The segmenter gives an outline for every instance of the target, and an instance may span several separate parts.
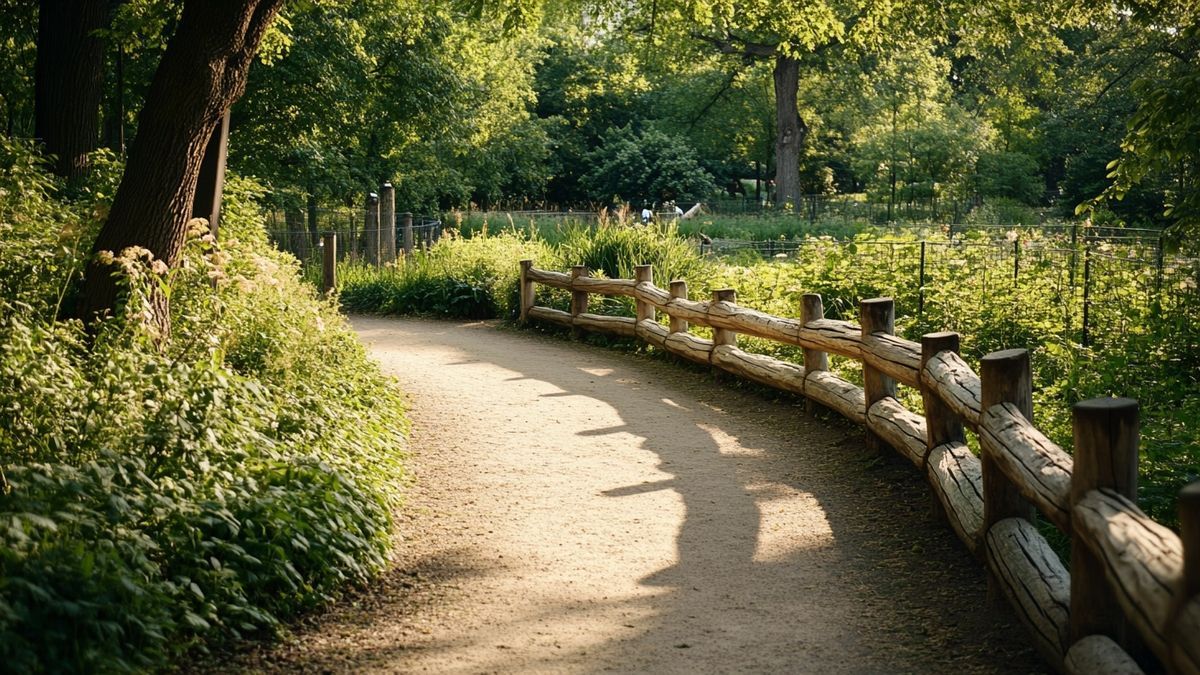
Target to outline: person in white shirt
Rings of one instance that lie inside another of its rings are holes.
[[[653,212],[650,210],[649,206],[645,206],[641,212],[641,217],[643,224],[648,224],[653,216]]]

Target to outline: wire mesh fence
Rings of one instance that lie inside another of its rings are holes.
[[[994,323],[1025,327],[1020,330],[1067,336],[1084,346],[1109,346],[1146,336],[1147,325],[1161,326],[1168,320],[1189,320],[1186,308],[1200,306],[1197,284],[1200,273],[1200,259],[1165,255],[1160,240],[1110,234],[1100,230],[1081,235],[1066,230],[1057,234],[1041,232],[1027,239],[1018,236],[963,238],[836,240],[828,238],[748,242],[712,241],[711,245],[701,244],[702,249],[735,262],[751,263],[762,258],[798,262],[807,270],[826,271],[825,277],[809,280],[832,297],[827,302],[851,315],[858,298],[884,296],[895,297],[898,314],[911,316],[930,329],[962,330],[961,317],[976,316],[980,307],[1005,307],[1003,316],[991,317]]]
[[[705,207],[710,213],[747,215],[760,214],[789,215],[814,222],[821,220],[835,220],[876,224],[903,222],[939,222],[962,223],[974,210],[973,221],[987,223],[991,219],[999,219],[994,224],[1001,224],[1005,217],[1003,213],[984,214],[976,210],[982,203],[980,199],[900,201],[890,203],[886,200],[866,199],[859,195],[833,194],[811,194],[801,196],[790,211],[782,210],[779,205],[760,197],[727,197],[705,200]],[[1032,215],[1034,224],[1048,221],[1051,213],[1049,209],[1023,209],[1023,214]]]

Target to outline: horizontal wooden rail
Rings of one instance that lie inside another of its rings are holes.
[[[958,353],[959,337],[954,333],[930,333],[919,344],[893,335],[893,302],[886,298],[862,301],[860,324],[825,318],[820,295],[804,295],[802,319],[778,317],[738,305],[733,289],[719,289],[706,301],[688,299],[686,281],[672,280],[668,291],[654,285],[650,266],[638,266],[635,279],[598,279],[578,265],[570,274],[541,270],[522,260],[520,290],[522,321],[537,320],[571,329],[634,337],[692,362],[708,365],[822,405],[865,427],[871,444],[892,448],[923,471],[955,534],[986,563],[991,581],[1009,599],[1047,661],[1061,671],[1076,673],[1140,673],[1126,650],[1144,643],[1170,672],[1200,674],[1200,480],[1184,489],[1179,500],[1182,537],[1151,520],[1136,507],[1137,405],[1128,399],[1095,399],[1075,405],[1075,457],[1065,452],[1032,424],[1032,379],[1026,350],[1007,350],[985,356],[978,375]],[[740,349],[738,335],[748,335],[803,348],[804,365]],[[590,293],[634,298],[637,318],[596,315],[586,312]],[[1032,521],[1035,509],[1072,539],[1069,571]],[[535,283],[571,291],[571,312],[536,306]],[[846,381],[828,370],[828,353],[862,362],[865,387]],[[896,397],[896,382],[920,389],[925,415],[906,409]],[[982,456],[973,455],[964,441],[966,428],[978,434]],[[711,341],[689,333],[691,325],[713,328]],[[669,325],[657,322],[661,311]]]

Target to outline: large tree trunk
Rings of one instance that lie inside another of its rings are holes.
[[[94,34],[108,24],[109,0],[41,0],[39,7],[37,50],[35,70],[35,135],[44,144],[46,152],[56,157],[53,169],[57,175],[72,179],[80,177],[87,170],[87,154],[99,147],[100,109],[103,98],[103,41]]]
[[[154,76],[139,118],[137,134],[129,150],[127,165],[108,218],[92,250],[119,252],[130,246],[142,246],[169,265],[175,265],[182,249],[206,146],[221,116],[244,91],[247,74],[264,32],[284,0],[186,0],[177,30],[171,39]],[[93,262],[87,270],[84,292],[84,318],[89,320],[112,309],[118,295],[110,271]],[[158,319],[163,329],[168,328],[165,302],[157,302]]]
[[[809,129],[799,116],[797,102],[799,71],[799,63],[797,59],[780,54],[776,56],[773,75],[776,107],[776,204],[781,205],[790,203],[794,209],[799,209],[801,196],[799,168],[800,155]]]

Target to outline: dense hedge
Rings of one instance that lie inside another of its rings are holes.
[[[230,179],[219,247],[200,221],[190,234],[182,266],[170,271],[143,251],[127,251],[115,261],[129,293],[116,316],[88,335],[78,322],[57,319],[61,304],[68,303],[106,195],[102,182],[64,203],[29,149],[0,139],[7,166],[0,179],[0,486],[0,663],[10,671],[124,671],[154,668],[194,647],[271,630],[289,613],[325,600],[344,582],[362,580],[384,565],[389,548],[390,513],[398,498],[405,425],[400,395],[372,364],[341,317],[300,280],[296,261],[269,248],[259,219],[252,182]],[[165,342],[156,335],[144,312],[151,288],[170,294],[172,330]]]

